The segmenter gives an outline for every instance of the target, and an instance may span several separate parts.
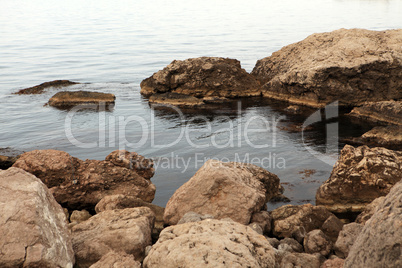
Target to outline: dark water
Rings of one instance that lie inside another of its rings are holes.
[[[390,29],[402,27],[400,12],[402,8],[401,1],[341,1],[337,0],[311,1],[177,1],[51,1],[0,1],[0,146],[25,151],[50,148],[62,150],[82,159],[102,159],[114,149],[125,148],[156,159],[157,171],[152,181],[158,187],[154,203],[164,205],[176,189],[191,177],[207,158],[216,158],[226,161],[242,161],[257,164],[278,175],[284,184],[286,194],[295,204],[314,202],[315,190],[329,175],[341,144],[334,142],[334,133],[329,126],[338,121],[339,136],[356,136],[365,131],[342,117],[337,121],[320,121],[304,133],[291,131],[291,124],[301,124],[315,110],[307,110],[303,117],[282,113],[283,104],[256,100],[236,102],[212,111],[196,111],[152,110],[139,93],[139,82],[175,59],[204,56],[219,56],[235,58],[241,61],[243,68],[250,71],[257,60],[269,55],[283,46],[303,39],[310,34],[342,28]],[[67,79],[88,84],[70,86],[68,90],[82,89],[114,93],[117,98],[113,111],[99,113],[81,110],[75,113],[42,106],[58,90],[52,89],[42,95],[23,96],[11,95],[16,90],[56,79]]]

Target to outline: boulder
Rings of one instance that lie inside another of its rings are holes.
[[[316,205],[323,205],[332,212],[340,213],[355,212],[362,212],[366,206],[376,198],[387,194],[393,185],[395,185],[402,177],[402,152],[394,151],[379,147],[371,148],[364,146],[355,148],[349,145],[345,145],[341,152],[340,156],[331,173],[330,178],[321,185],[317,191],[316,196]]]
[[[339,257],[344,259],[348,256],[351,245],[352,246],[363,227],[361,224],[355,223],[351,223],[343,226],[342,230],[339,235],[334,247],[335,254]]]
[[[272,218],[269,212],[267,211],[261,211],[253,214],[251,218],[251,223],[255,223],[259,225],[261,228],[264,234],[269,234],[271,231],[271,226]]]
[[[33,174],[42,180],[47,186],[53,194],[58,202],[70,210],[93,209],[100,200],[107,195],[120,194],[132,196],[140,198],[145,201],[152,202],[155,194],[155,187],[150,180],[143,177],[137,173],[144,174],[144,170],[137,171],[134,165],[131,169],[119,165],[115,165],[113,161],[109,160],[102,161],[96,160],[89,160],[83,161],[74,157],[63,151],[51,150],[34,150],[34,151],[23,153],[13,166],[23,169]],[[121,151],[123,156],[126,151]]]
[[[145,248],[151,244],[151,233],[154,222],[154,215],[150,208],[144,207],[138,208],[130,208],[118,210],[107,210],[100,213],[83,222],[76,225],[72,228],[72,238],[73,246],[76,258],[76,266],[80,268],[83,267],[89,267],[111,251],[124,252],[133,256],[135,260],[140,262],[144,259]]]
[[[306,235],[303,243],[304,247],[306,253],[315,254],[313,253],[318,253],[324,257],[328,256],[332,249],[333,245],[329,238],[321,231],[321,230],[317,229],[307,233]]]
[[[153,164],[153,160],[144,157],[135,152],[131,152],[124,150],[115,150],[108,155],[104,160],[109,161],[115,165],[129,169],[134,169],[138,174],[146,179],[151,179],[155,173],[155,169]]]
[[[78,210],[74,210],[71,215],[70,217],[70,221],[71,223],[75,222],[76,223],[80,223],[87,220],[92,216],[87,210],[83,210],[79,211]]]
[[[78,84],[80,83],[70,81],[68,80],[53,80],[55,81],[45,82],[36,86],[23,89],[22,89],[15,93],[20,95],[23,94],[42,94],[46,89],[51,88],[59,88],[66,87],[72,85]]]
[[[285,238],[279,241],[278,250],[282,250],[290,252],[301,253],[303,253],[303,247],[299,242],[292,238]]]
[[[209,215],[203,215],[193,212],[188,212],[179,220],[178,224],[181,224],[191,222],[196,222],[201,221],[207,219],[213,219],[213,216]]]
[[[185,267],[274,267],[275,263],[275,252],[264,236],[259,235],[248,227],[236,222],[223,221],[212,219],[208,219],[198,222],[191,222],[168,227],[163,230],[157,243],[153,245],[148,255],[143,262],[143,268],[154,267],[164,267],[168,268]]]
[[[56,201],[44,184],[37,178],[31,174],[17,168],[10,168],[5,171],[0,170],[0,267],[68,267],[72,268],[74,264],[74,254],[70,236],[67,226],[66,218],[62,208]]]
[[[334,258],[336,259],[329,259],[327,260],[322,264],[320,268],[343,268],[344,266],[344,259],[338,258]]]
[[[207,214],[211,215],[216,219],[222,219],[227,217],[242,224],[246,224],[250,223],[251,216],[256,212],[261,211],[264,206],[279,190],[279,178],[275,175],[261,168],[251,164],[232,162],[223,162],[215,160],[208,160],[196,173],[192,178],[178,189],[169,200],[166,206],[164,217],[165,224],[174,225],[188,212],[192,211],[203,215]]]
[[[276,209],[271,212],[273,220],[273,234],[278,237],[287,237],[294,238],[300,243],[302,243],[304,238],[307,233],[313,230],[322,228],[323,223],[330,217],[334,215],[324,207],[320,206],[314,206],[310,204],[306,204],[302,205],[286,205]]]
[[[371,203],[366,206],[362,213],[359,214],[356,219],[355,222],[363,225],[371,218],[377,208],[378,205],[382,203],[385,198],[385,196],[383,196],[373,200]]]
[[[196,106],[223,101],[227,98],[232,98],[256,96],[260,96],[260,85],[258,81],[241,67],[240,62],[234,59],[211,57],[202,57],[183,60],[175,60],[163,69],[155,73],[150,77],[141,82],[141,94],[147,97],[151,97],[148,101],[159,103],[170,103],[175,105],[188,106]]]
[[[141,263],[137,261],[135,261],[133,256],[123,252],[119,252],[111,251],[110,252],[103,256],[99,261],[89,267],[92,268],[141,268]]]
[[[272,98],[315,107],[322,107],[331,102],[339,100],[340,104],[351,105],[358,105],[367,101],[376,101],[398,99],[402,99],[402,48],[400,44],[402,40],[402,30],[374,31],[359,29],[340,29],[332,32],[320,33],[311,35],[302,41],[284,47],[270,56],[258,61],[251,74],[257,78],[263,85],[262,91],[263,95]]]
[[[341,220],[334,215],[332,215],[324,222],[321,228],[321,229],[328,238],[334,243],[335,243],[338,237],[339,233],[342,229],[344,224]]]
[[[109,108],[113,106],[115,101],[115,95],[108,93],[93,92],[87,91],[61,91],[52,96],[49,100],[47,104],[50,106],[60,108],[70,108],[76,106],[91,108]]]
[[[292,253],[285,251],[277,251],[275,256],[276,258],[277,265],[274,267],[285,268],[320,268],[320,258],[317,256],[312,254],[300,253]]]
[[[402,246],[402,182],[399,182],[392,188],[390,192],[378,206],[372,217],[366,223],[350,249],[349,254],[345,261],[345,268],[354,267],[402,267],[401,244]]]
[[[381,124],[402,125],[402,101],[388,100],[390,101],[382,101],[368,102],[364,103],[360,106],[354,108],[348,115],[354,118],[356,118],[360,121],[368,121]]]

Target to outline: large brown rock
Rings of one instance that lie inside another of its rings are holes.
[[[325,207],[321,206],[314,206],[310,204],[300,205],[301,206],[293,205],[286,205],[276,209],[271,212],[273,220],[273,234],[278,237],[290,237],[294,238],[301,243],[307,233],[313,230],[317,229],[321,229],[324,223],[330,217],[334,215],[328,211]]]
[[[143,268],[154,267],[164,267],[168,268],[185,267],[265,267],[270,268],[275,266],[275,254],[274,250],[264,236],[258,234],[250,228],[236,222],[223,221],[212,219],[207,219],[199,222],[191,222],[168,227],[163,230],[157,243],[151,249],[143,264]]]
[[[371,219],[367,221],[362,230],[353,244],[345,261],[345,268],[353,267],[354,268],[365,267],[363,268],[386,267],[392,268],[402,267],[402,182],[398,182],[390,191],[381,204],[379,204]]]
[[[247,97],[260,95],[260,84],[256,79],[241,68],[240,62],[234,59],[211,57],[201,57],[188,59],[181,61],[177,59],[163,69],[155,73],[150,77],[141,82],[141,94],[148,97],[153,96],[150,100],[151,102],[168,103],[179,105],[197,106],[225,98]]]
[[[361,224],[355,223],[351,223],[343,226],[343,228],[339,235],[337,240],[334,246],[334,250],[336,255],[341,258],[345,259],[348,255],[351,247],[360,233],[363,227]]]
[[[145,255],[145,248],[151,244],[151,232],[154,222],[154,214],[149,208],[145,207],[139,208],[130,208],[119,210],[108,210],[100,213],[83,222],[76,225],[72,228],[72,238],[73,246],[76,258],[76,267],[88,267],[97,262],[105,255],[112,251],[123,252],[134,256],[135,260],[142,261]]]
[[[360,120],[365,120],[377,123],[382,123],[394,125],[402,125],[402,101],[397,101],[391,100],[389,101],[367,102],[358,107],[355,107],[348,115],[352,117],[358,118]]]
[[[185,213],[192,211],[201,214],[207,214],[211,215],[216,219],[230,218],[233,220],[243,224],[248,224],[253,213],[260,211],[269,200],[279,192],[279,178],[274,174],[254,165],[234,162],[223,162],[215,160],[208,160],[189,181],[182,185],[173,195],[169,200],[166,206],[164,217],[165,223],[171,225],[176,224],[183,217]]]
[[[140,170],[136,169],[134,165],[131,169],[120,165],[116,165],[118,155],[116,151],[112,153],[115,158],[108,156],[106,161],[92,160],[83,161],[74,157],[63,151],[51,150],[36,150],[22,154],[13,166],[23,169],[33,174],[42,180],[47,186],[53,194],[58,202],[71,210],[87,208],[92,210],[98,202],[104,197],[108,195],[119,194],[134,196],[148,202],[152,202],[155,192],[155,186],[147,179],[138,174],[143,174],[148,177],[153,173],[153,166],[148,166],[152,171],[144,171],[145,166]],[[121,151],[124,159],[125,151]]]
[[[331,102],[339,100],[341,104],[352,105],[357,105],[367,101],[375,101],[397,99],[402,99],[402,46],[402,30],[374,31],[359,29],[340,29],[332,32],[320,33],[311,35],[302,41],[284,47],[270,56],[258,61],[251,74],[261,81],[263,85],[262,92],[264,96],[315,107],[322,107]]]
[[[74,261],[74,255],[70,235],[67,226],[66,217],[61,206],[55,200],[44,184],[37,178],[31,174],[17,168],[10,168],[5,171],[0,170],[0,267],[73,267]]]
[[[306,253],[311,253],[309,254],[318,253],[324,257],[328,256],[332,249],[333,245],[329,238],[321,231],[321,230],[317,229],[307,233],[303,243],[304,248]]]
[[[378,197],[386,195],[389,191],[402,177],[402,152],[394,151],[379,147],[371,148],[364,146],[355,148],[347,144],[342,150],[339,158],[333,169],[329,179],[320,186],[316,194],[316,204],[323,205],[330,211],[339,213],[352,212],[360,212],[364,210],[365,206]]]
[[[57,93],[48,100],[48,105],[59,108],[68,108],[73,107],[79,105],[94,108],[101,107],[102,104],[104,108],[109,108],[109,106],[114,105],[115,99],[115,94],[97,92],[83,91],[62,91]]]

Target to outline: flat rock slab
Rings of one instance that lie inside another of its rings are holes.
[[[78,105],[91,107],[99,107],[104,104],[106,108],[114,104],[115,100],[115,95],[108,93],[93,92],[87,91],[75,91],[71,92],[67,91],[63,91],[57,93],[48,100],[48,105],[59,108],[68,108],[73,107]]]
[[[396,101],[392,100],[390,101],[367,102],[358,107],[353,108],[353,109],[348,115],[352,117],[356,118],[360,120],[369,121],[377,123],[396,125],[402,126],[402,101]]]
[[[22,95],[25,94],[41,94],[47,89],[52,87],[55,88],[59,88],[66,87],[72,85],[79,84],[78,82],[74,82],[67,80],[53,80],[55,81],[46,82],[36,86],[23,89],[22,89],[15,93],[16,94]]]

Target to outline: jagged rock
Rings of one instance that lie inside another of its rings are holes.
[[[293,238],[285,238],[279,241],[278,250],[282,250],[290,252],[301,253],[303,253],[303,246]]]
[[[395,185],[402,177],[402,152],[394,151],[379,147],[371,148],[364,146],[355,148],[349,145],[345,145],[338,160],[333,169],[329,179],[320,186],[316,194],[316,205],[323,205],[332,212],[340,213],[351,212],[359,212],[363,211],[365,207],[376,198],[387,194],[393,185]]]
[[[345,268],[374,267],[402,267],[402,256],[401,258],[402,247],[402,182],[399,182],[392,188],[390,192],[378,206],[373,215],[366,223],[350,249],[349,254],[345,262]]]
[[[397,101],[391,100],[389,101],[385,101],[367,102],[358,107],[353,108],[353,109],[348,115],[356,118],[360,120],[365,120],[377,123],[397,125],[402,125],[402,100]]]
[[[292,253],[285,251],[277,251],[275,256],[276,258],[277,265],[274,267],[285,268],[320,268],[320,258],[317,256],[312,254],[300,253]]]
[[[143,268],[154,267],[164,267],[168,268],[187,267],[274,267],[275,263],[275,254],[273,249],[264,236],[259,235],[248,227],[236,222],[223,221],[212,219],[208,219],[198,222],[191,222],[168,227],[161,232],[158,242],[154,245],[143,263]]]
[[[144,259],[145,248],[151,244],[151,231],[153,227],[155,217],[151,209],[144,207],[138,208],[130,208],[118,210],[107,210],[95,215],[86,221],[75,225],[72,229],[72,238],[73,246],[76,258],[76,266],[80,268],[83,267],[88,267],[97,262],[105,255],[112,251],[123,252],[134,256],[135,260],[140,262]]]
[[[33,174],[42,180],[50,190],[58,202],[70,210],[93,209],[98,202],[104,197],[108,195],[119,194],[134,196],[151,203],[155,194],[155,186],[147,179],[139,175],[134,167],[131,169],[116,165],[111,161],[88,160],[84,161],[71,156],[66,152],[54,150],[34,150],[34,151],[23,153],[13,166],[23,169]],[[142,170],[138,172],[143,174]]]
[[[213,219],[213,216],[211,215],[202,215],[191,211],[184,214],[184,216],[179,220],[178,224],[181,224],[191,222],[196,222],[201,221],[207,219]]]
[[[258,224],[261,228],[264,234],[269,234],[271,231],[271,226],[272,218],[269,212],[267,211],[261,211],[253,214],[250,222]]]
[[[249,224],[252,214],[261,210],[271,197],[278,193],[279,185],[279,178],[275,175],[261,168],[251,164],[232,162],[223,162],[215,160],[208,160],[196,173],[192,178],[178,189],[169,200],[166,206],[164,217],[165,224],[174,225],[182,218],[184,214],[190,211],[205,215],[206,214],[212,215],[216,219],[222,219],[228,217],[235,221],[244,224]]]
[[[145,96],[152,97],[148,101],[158,103],[168,103],[181,106],[196,106],[220,102],[224,101],[228,98],[247,97],[260,95],[260,84],[256,79],[241,68],[240,62],[234,59],[211,57],[201,57],[188,59],[181,61],[177,59],[163,69],[155,73],[150,77],[141,82],[141,94]]]
[[[37,178],[31,174],[17,168],[10,168],[5,171],[0,170],[0,267],[6,268],[23,267],[65,267],[72,268],[74,264],[74,255],[70,235],[68,231],[66,218],[62,208],[55,200],[44,184]]]
[[[343,268],[344,264],[344,259],[338,258],[334,258],[336,259],[329,259],[324,262],[321,266],[320,268]]]
[[[324,222],[321,228],[321,229],[328,238],[334,243],[335,243],[338,237],[340,231],[341,231],[344,224],[343,222],[334,215],[332,215]]]
[[[355,223],[351,223],[343,226],[342,230],[339,234],[338,238],[334,246],[334,250],[336,255],[339,257],[344,259],[348,256],[351,245],[352,246],[363,227],[361,224]]]
[[[103,256],[99,261],[89,267],[92,268],[141,268],[141,263],[137,261],[135,261],[133,256],[123,252],[119,252],[111,251],[110,252]]]
[[[306,254],[307,253],[313,254],[314,253],[318,253],[323,256],[328,256],[332,249],[333,244],[330,240],[321,230],[317,229],[307,233],[303,243]]]
[[[400,126],[399,126],[376,127],[362,135],[361,138],[363,142],[370,145],[381,146],[393,149],[402,149],[402,125]],[[402,117],[402,113],[400,116]]]
[[[57,93],[49,99],[47,104],[50,106],[60,108],[69,108],[80,105],[82,107],[84,106],[88,108],[103,108],[107,109],[114,105],[115,99],[115,94],[97,92],[81,91],[62,91]]]
[[[80,83],[70,81],[68,80],[53,80],[55,81],[45,82],[36,86],[23,89],[22,89],[15,93],[20,95],[23,94],[40,94],[44,92],[46,90],[45,89],[53,87],[58,88],[64,87],[72,85],[79,84]]]
[[[362,213],[359,214],[356,219],[355,222],[363,225],[371,218],[375,211],[378,205],[382,203],[385,198],[385,196],[383,196],[373,200],[371,203],[366,206]]]
[[[320,229],[325,221],[331,216],[334,216],[325,207],[319,206],[314,206],[310,204],[300,205],[301,206],[293,205],[289,205],[283,206],[272,211],[271,213],[273,220],[273,234],[278,237],[286,237],[295,238],[300,244],[303,240],[305,235],[309,232],[316,229]]]
[[[340,29],[332,32],[320,33],[311,35],[302,41],[284,47],[270,56],[258,61],[251,74],[255,76],[263,84],[262,95],[272,98],[289,101],[293,103],[317,107],[322,107],[331,102],[339,100],[341,104],[352,105],[357,105],[367,101],[374,101],[398,99],[402,99],[402,49],[400,45],[402,41],[402,30],[374,31],[359,29]]]
[[[83,210],[79,211],[78,210],[74,210],[71,215],[70,217],[70,221],[71,223],[75,222],[76,223],[80,223],[87,220],[92,216],[87,210]]]

